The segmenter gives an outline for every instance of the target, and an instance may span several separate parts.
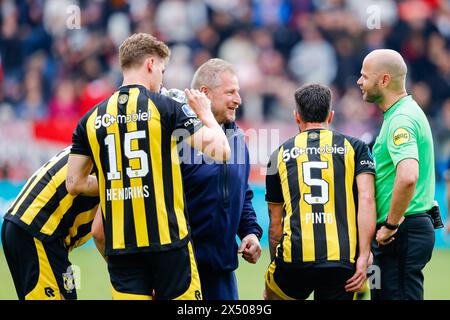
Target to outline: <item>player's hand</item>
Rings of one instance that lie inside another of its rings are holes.
[[[449,235],[450,233],[450,221],[448,222],[447,223],[445,230],[446,235]]]
[[[395,240],[394,236],[398,229],[394,230],[387,229],[385,226],[383,226],[377,231],[376,236],[376,240],[378,243],[378,245],[387,245],[391,243],[391,242]]]
[[[397,233],[398,229],[394,230],[389,229],[384,226],[382,226],[378,231],[376,235],[376,240],[378,243],[378,245],[385,245],[390,244],[393,240],[394,242],[395,238],[394,235]],[[402,216],[399,222],[399,226],[405,220],[404,216]]]
[[[201,120],[204,116],[208,114],[208,113],[212,115],[211,110],[211,102],[204,93],[199,91],[200,90],[192,89],[185,89],[184,93],[185,92],[189,105]]]
[[[367,271],[368,264],[369,258],[366,256],[363,257],[361,256],[357,259],[356,266],[356,270],[354,274],[351,278],[347,280],[345,288],[346,291],[351,292],[356,292],[358,291],[362,288],[367,277],[366,273]]]
[[[261,255],[261,247],[258,239],[256,235],[254,234],[250,234],[245,237],[244,237],[238,250],[238,253],[242,254],[242,257],[248,262],[254,264],[257,262]]]

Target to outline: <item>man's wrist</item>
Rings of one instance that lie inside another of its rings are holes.
[[[396,230],[398,229],[400,225],[399,223],[395,224],[389,223],[388,218],[389,217],[387,217],[383,224],[387,229],[392,230]]]

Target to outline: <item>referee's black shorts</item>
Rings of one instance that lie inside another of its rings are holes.
[[[303,300],[308,298],[313,291],[314,293],[314,300],[353,300],[354,296],[354,292],[347,292],[345,289],[346,281],[353,276],[354,270],[348,267],[311,265],[310,266],[290,264],[279,262],[275,259],[270,265],[266,273],[265,278],[267,287],[281,298],[287,300]]]
[[[387,245],[378,245],[374,239],[371,247],[374,258],[373,264],[379,267],[379,286],[374,286],[371,290],[371,300],[424,300],[424,276],[422,270],[431,259],[435,241],[435,233],[431,218],[426,212],[407,216],[394,236],[395,240]]]
[[[70,262],[68,258],[68,252],[64,245],[63,240],[59,239],[49,242],[43,242],[32,236],[12,222],[4,219],[1,233],[4,252],[14,283],[19,300],[50,300],[73,299],[77,298],[74,280]]]

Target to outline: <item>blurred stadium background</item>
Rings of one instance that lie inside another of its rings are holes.
[[[245,0],[111,0],[78,1],[66,0],[2,0],[0,6],[0,214],[1,216],[20,189],[25,179],[59,150],[70,143],[72,132],[79,118],[98,102],[107,97],[121,82],[117,53],[117,46],[132,32],[148,32],[169,44],[172,50],[171,60],[166,70],[164,84],[168,88],[188,88],[195,69],[210,57],[219,57],[234,63],[238,72],[243,103],[238,113],[238,124],[256,139],[249,145],[253,166],[251,178],[255,191],[254,203],[262,228],[267,232],[268,220],[261,172],[271,151],[297,130],[291,118],[294,103],[293,91],[303,83],[316,82],[331,86],[334,94],[333,106],[336,112],[334,128],[369,142],[377,135],[382,116],[376,106],[362,102],[360,91],[356,85],[363,57],[375,48],[391,48],[399,51],[407,61],[409,70],[408,89],[423,108],[431,123],[435,142],[437,188],[436,193],[444,218],[447,211],[443,175],[450,157],[450,0]],[[110,295],[106,267],[91,243],[72,253],[72,259],[81,269],[82,285],[79,296],[84,299],[108,299]],[[450,237],[441,229],[436,232],[436,247],[433,259],[426,269],[425,295],[427,299],[450,299],[450,281],[447,273],[450,260]],[[241,299],[260,299],[263,285],[263,274],[268,263],[267,234],[262,240],[265,255],[256,266],[242,263],[238,273]],[[15,293],[2,250],[0,252],[0,299],[16,299]]]

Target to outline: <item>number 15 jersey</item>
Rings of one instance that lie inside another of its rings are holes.
[[[361,173],[374,173],[374,165],[372,157],[366,144],[360,140],[329,130],[312,129],[303,132],[285,142],[273,153],[267,169],[266,182],[266,200],[270,203],[282,203],[284,207],[283,220],[283,233],[280,243],[277,248],[277,258],[287,263],[317,264],[317,263],[352,267],[355,260],[357,245],[357,195],[356,176]]]
[[[201,123],[189,106],[148,90],[139,84],[122,87],[109,98],[98,104],[81,119],[73,135],[73,146],[70,154],[90,156],[93,160],[98,176],[100,198],[104,221],[105,241],[105,255],[150,251],[161,251],[186,245],[190,237],[181,174],[176,145],[176,136],[189,136],[201,127]]]

